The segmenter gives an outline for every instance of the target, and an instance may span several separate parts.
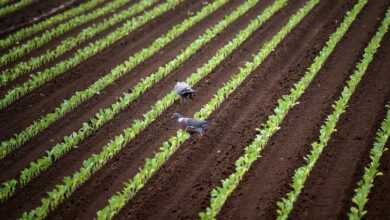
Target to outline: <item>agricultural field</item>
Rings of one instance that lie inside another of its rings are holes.
[[[390,3],[386,0],[110,0],[0,0],[0,219],[96,219],[100,220],[113,219],[224,219],[303,219],[312,220],[347,219],[390,220],[390,156],[386,148],[390,146]],[[173,117],[176,113],[208,123],[203,134],[190,132]],[[193,98],[183,99],[174,88],[177,82],[185,82],[195,90]]]

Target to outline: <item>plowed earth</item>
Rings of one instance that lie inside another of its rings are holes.
[[[252,141],[256,134],[256,130],[272,112],[279,97],[288,93],[293,84],[298,81],[331,34],[336,30],[347,10],[351,9],[356,0],[324,0],[316,6],[276,49],[210,117],[210,125],[205,135],[201,137],[195,135],[185,142],[144,187],[120,212],[115,219],[196,219],[199,212],[208,206],[210,191],[234,171],[234,163],[243,152],[244,147]],[[290,190],[289,184],[296,168],[303,164],[303,156],[309,152],[310,143],[318,139],[320,126],[331,111],[331,105],[336,100],[369,41],[377,29],[390,3],[386,0],[369,1],[316,77],[294,108],[289,112],[280,129],[270,140],[262,154],[227,201],[218,216],[219,219],[276,219],[276,202]],[[363,79],[351,99],[348,107],[338,124],[337,130],[315,166],[291,214],[291,219],[346,219],[356,184],[360,179],[369,160],[369,151],[374,140],[374,135],[385,115],[385,104],[390,101],[390,33],[388,33]],[[48,219],[93,219],[96,212],[105,206],[109,198],[123,187],[123,183],[135,175],[146,157],[151,157],[166,139],[175,134],[179,125],[170,117],[175,111],[190,116],[200,109],[230,77],[270,39],[306,1],[302,0],[291,0],[289,4],[271,18],[212,72],[195,86],[197,93],[191,102],[176,102],[145,130],[132,141],[68,199],[49,215]],[[39,205],[41,198],[66,176],[70,175],[79,169],[85,159],[101,150],[102,146],[150,109],[150,106],[171,90],[177,80],[183,80],[208,60],[266,7],[271,4],[273,0],[262,0],[200,50],[170,75],[156,84],[121,113],[57,162],[49,169],[24,187],[17,190],[13,197],[0,204],[0,219],[15,219],[23,213]],[[105,50],[30,93],[5,109],[0,110],[0,140],[6,140],[42,116],[54,110],[63,100],[84,89],[136,52],[148,46],[158,37],[202,7],[205,1],[187,0],[174,9],[156,18]],[[172,59],[208,28],[215,24],[245,1],[234,0],[219,9],[174,40],[164,48],[88,101],[53,124],[0,162],[0,182],[13,178],[32,161],[45,154],[47,150],[65,136],[78,129],[101,108],[111,105],[118,97],[144,78]],[[384,153],[380,170],[385,174],[376,179],[367,205],[368,211],[367,219],[390,219],[390,153]],[[83,28],[113,15],[109,14],[72,30],[20,59],[25,60],[55,46],[64,38],[78,34]],[[29,18],[59,6],[60,0],[52,3],[42,3],[19,11],[17,15],[24,14]],[[18,25],[25,21],[19,16],[8,16],[0,25]],[[28,77],[22,77],[9,85],[0,89],[2,95],[10,88],[25,81]],[[71,56],[76,50],[72,50],[41,68],[45,68]],[[114,30],[115,26],[82,45],[86,45]],[[138,1],[130,1],[122,10]],[[70,7],[85,1],[75,1]]]

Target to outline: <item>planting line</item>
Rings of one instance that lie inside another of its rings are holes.
[[[27,61],[21,62],[12,67],[1,72],[0,79],[0,86],[4,86],[10,81],[49,62],[54,59],[76,47],[100,33],[104,31],[118,23],[123,21],[138,13],[143,11],[147,7],[153,4],[159,0],[143,0],[136,4],[135,4],[124,10],[115,14],[111,17],[99,23],[95,24],[90,27],[83,29],[77,36],[69,37],[64,40],[55,48],[47,51],[41,55],[37,57],[32,58]],[[121,5],[117,5],[114,1],[105,7],[112,6],[116,8]],[[118,0],[124,3],[130,0]],[[82,16],[83,19],[86,16]]]
[[[356,65],[354,73],[350,77],[342,91],[340,96],[336,102],[332,105],[333,111],[327,118],[322,126],[321,125],[319,140],[311,144],[312,148],[309,154],[304,157],[306,164],[303,165],[295,170],[291,185],[292,190],[283,198],[277,204],[278,208],[277,213],[277,220],[287,219],[290,213],[293,208],[294,204],[303,188],[305,183],[317,161],[326,146],[332,135],[336,130],[336,126],[341,116],[345,111],[348,103],[355,90],[365,73],[369,65],[373,59],[383,37],[388,30],[390,23],[390,7],[387,14],[387,15],[373,38],[365,49],[361,61]],[[367,0],[362,0],[358,2],[362,5],[358,8],[362,8],[366,4]]]
[[[2,8],[0,8],[0,17],[4,16],[8,14],[12,13],[29,5],[36,1],[37,0],[20,0],[20,1],[11,5],[6,6]]]
[[[269,139],[280,129],[280,125],[290,109],[295,105],[306,89],[322,67],[338,43],[345,34],[359,13],[367,2],[367,0],[359,0],[352,10],[346,13],[343,21],[334,33],[332,34],[327,42],[299,82],[296,83],[291,90],[289,95],[282,96],[278,101],[278,105],[274,110],[274,114],[269,116],[266,122],[260,128],[256,129],[258,133],[253,141],[246,147],[244,153],[235,163],[235,172],[231,174],[228,178],[222,180],[222,185],[214,188],[211,192],[210,206],[204,211],[199,213],[200,219],[215,219],[225,202],[238,185],[251,166],[260,156]],[[293,18],[290,22],[294,22]]]
[[[185,130],[179,129],[176,134],[163,143],[158,152],[151,158],[147,158],[137,174],[124,184],[124,188],[123,188],[108,200],[108,205],[99,211],[97,213],[97,219],[112,219],[126,204],[129,200],[133,198],[136,194],[160,168],[177,150],[190,136]],[[229,81],[221,88],[216,93],[211,100],[200,109],[194,116],[195,118],[206,119],[228,98],[255,69],[259,67],[262,63],[275,49],[279,44],[319,2],[318,0],[311,0],[306,3],[304,7],[300,9],[297,13],[290,17],[289,21],[270,41],[266,42],[263,46],[253,58],[252,62],[246,62],[237,73],[233,75]],[[108,144],[104,150],[106,151],[106,155],[110,156],[110,153],[115,151],[114,146],[117,141],[132,133],[126,134],[127,130],[123,136],[119,136],[112,142]],[[186,81],[192,85],[192,78]],[[147,114],[143,117],[148,118]],[[174,98],[174,93],[172,93]]]
[[[177,98],[175,92],[171,92],[155,104],[150,111],[144,114],[144,120],[135,120],[129,128],[125,129],[121,135],[117,136],[107,144],[99,154],[93,154],[91,157],[84,161],[82,166],[79,171],[75,172],[72,176],[65,177],[62,183],[57,185],[54,190],[48,193],[48,197],[42,199],[42,205],[39,207],[29,212],[24,213],[23,217],[27,218],[33,216],[34,216],[51,206],[51,204],[58,204],[58,202],[68,197],[80,186],[85,182],[96,172],[101,168],[114,156],[120,152],[120,151],[125,145],[150,124],[166,109],[173,104]],[[198,82],[206,76],[230,54],[236,48],[243,42],[257,29],[277,11],[284,6],[287,0],[277,0],[273,5],[269,7],[260,15],[255,19],[231,41],[224,47],[219,50],[215,56],[188,78],[187,83],[194,84]]]
[[[81,63],[83,61],[95,55],[99,52],[110,46],[133,31],[150,21],[177,6],[177,5],[184,0],[167,0],[167,1],[140,15],[131,19],[108,35],[94,42],[83,48],[78,49],[73,56],[56,64],[56,65],[35,74],[27,81],[20,85],[19,85],[8,91],[6,95],[0,99],[0,110],[6,107],[20,98],[49,81]]]
[[[386,118],[382,121],[381,126],[377,131],[375,141],[372,148],[370,152],[370,156],[371,162],[365,167],[364,172],[362,179],[358,182],[357,187],[355,190],[355,193],[352,199],[353,205],[350,209],[348,216],[349,216],[349,220],[359,220],[363,218],[366,214],[365,205],[368,201],[368,196],[374,183],[375,177],[378,176],[383,175],[383,173],[379,171],[380,160],[384,152],[389,149],[384,147],[389,138],[390,134],[390,102],[387,106],[387,113]]]
[[[235,9],[231,14],[226,16],[217,24],[213,27],[209,28],[191,44],[187,47],[174,59],[169,62],[155,72],[139,82],[139,83],[132,88],[131,93],[126,93],[110,106],[104,109],[100,109],[98,113],[87,122],[83,124],[81,128],[77,131],[68,136],[65,136],[63,142],[57,144],[47,151],[46,155],[30,163],[28,167],[24,168],[19,175],[19,180],[15,179],[8,180],[0,185],[0,200],[4,201],[4,200],[12,196],[17,186],[22,187],[24,186],[41,173],[46,170],[56,161],[68,152],[75,146],[91,135],[112,119],[119,113],[126,108],[135,100],[150,88],[186,61],[202,47],[225,29],[229,25],[245,13],[256,4],[260,0],[249,0]]]
[[[44,45],[51,40],[79,26],[95,19],[99,17],[115,11],[115,10],[129,2],[129,0],[116,0],[107,4],[88,13],[77,16],[71,19],[70,20],[44,32],[43,34],[36,36],[30,40],[27,41],[22,44],[9,49],[8,52],[0,57],[0,67],[8,64],[12,62],[33,50],[40,47]],[[141,4],[149,5],[143,1]],[[103,23],[108,23],[107,18]],[[96,25],[92,25],[93,28]],[[141,3],[137,3],[137,5]]]
[[[53,16],[45,20],[38,23],[25,28],[19,30],[3,39],[0,39],[0,49],[5,48],[14,44],[19,44],[19,40],[20,41],[24,39],[49,27],[54,24],[65,20],[74,16],[76,16],[86,11],[94,8],[101,3],[105,2],[107,0],[90,0],[74,8],[65,11],[59,14]]]

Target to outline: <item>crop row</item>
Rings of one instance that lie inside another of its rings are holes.
[[[157,71],[141,81],[131,89],[131,92],[125,94],[116,102],[106,109],[102,109],[92,118],[88,122],[83,124],[81,128],[77,131],[68,136],[64,137],[64,141],[55,145],[51,150],[47,151],[46,155],[30,163],[29,167],[22,170],[20,174],[19,181],[15,179],[9,180],[2,184],[5,190],[0,190],[0,199],[4,200],[8,197],[11,196],[17,185],[21,187],[25,185],[42,172],[47,169],[57,160],[72,149],[72,147],[81,142],[111,120],[120,112],[155,84],[169,74],[187,60],[203,46],[225,29],[230,24],[246,12],[258,2],[258,0],[250,0],[239,7],[213,27],[208,29],[192,43],[187,47],[174,59],[167,63],[164,67],[160,67]]]
[[[83,48],[77,50],[73,56],[59,63],[52,67],[33,75],[31,79],[24,83],[15,87],[7,92],[7,93],[0,101],[0,109],[4,108],[36,88],[40,86],[68,70],[76,66],[85,60],[91,57],[126,36],[131,32],[167,11],[177,6],[182,0],[175,1],[169,0],[138,16],[131,19],[108,35],[94,42]]]
[[[1,17],[14,12],[20,9],[29,5],[35,1],[36,0],[20,0],[19,2],[0,8],[0,17]]]
[[[306,164],[295,170],[291,185],[292,189],[278,204],[278,219],[287,219],[289,214],[293,208],[294,202],[295,202],[304,186],[305,182],[309,176],[311,171],[325,148],[332,135],[336,130],[337,123],[341,116],[345,112],[348,103],[355,90],[365,73],[368,66],[373,59],[383,37],[387,30],[390,23],[390,17],[386,17],[381,26],[364,51],[362,59],[356,66],[354,73],[350,77],[342,91],[340,96],[336,102],[332,105],[333,111],[327,118],[322,126],[321,125],[319,140],[311,144],[312,149],[309,154],[304,157]],[[362,5],[360,6],[356,5],[356,10],[361,10],[368,0],[362,0],[357,3]]]
[[[343,21],[337,29],[330,37],[323,48],[314,60],[304,75],[293,87],[288,95],[283,95],[278,101],[277,107],[273,110],[274,114],[270,115],[264,124],[262,124],[260,128],[256,129],[258,133],[253,141],[246,147],[244,153],[235,163],[235,172],[231,174],[228,178],[222,180],[222,185],[215,188],[211,191],[210,206],[204,211],[199,214],[201,219],[215,219],[227,199],[236,188],[253,163],[260,157],[261,153],[268,141],[280,128],[281,124],[289,111],[294,105],[298,104],[298,100],[322,67],[338,43],[345,34],[361,9],[362,1],[359,1],[352,11],[346,13],[346,15]],[[319,1],[315,0],[311,0],[297,13],[293,19],[290,19],[286,27],[290,27],[297,25],[304,15],[308,13]]]
[[[69,177],[65,177],[62,184],[57,185],[48,198],[44,198],[42,201],[42,205],[30,213],[30,215],[42,209],[59,200],[58,197],[61,200],[69,196],[82,184],[109,161],[114,155],[118,154],[123,147],[139,133],[143,130],[159,116],[166,109],[171,105],[172,105],[177,98],[175,92],[171,92],[155,104],[150,111],[144,114],[144,120],[135,120],[129,128],[125,129],[121,135],[117,136],[107,144],[99,154],[95,154],[83,162],[81,169]],[[198,69],[195,73],[190,76],[188,82],[194,84],[206,76],[225,58],[246,39],[262,24],[278,10],[278,8],[282,7],[281,2],[285,2],[286,0],[282,1],[280,0],[268,8],[249,25],[245,30],[239,33],[235,40],[231,41],[223,48],[218,51],[216,56],[215,56],[205,65]]]
[[[95,7],[106,0],[91,0],[83,3],[76,7],[50,17],[40,22],[27,27],[21,29],[11,34],[3,39],[0,39],[0,49],[8,47],[14,44],[19,44],[19,40],[20,41],[35,34],[55,24],[82,13]]]
[[[83,29],[77,36],[69,37],[62,41],[56,48],[48,50],[40,56],[31,58],[27,61],[21,62],[10,68],[3,71],[0,76],[0,86],[6,85],[10,81],[15,79],[18,77],[43,65],[76,47],[90,39],[91,39],[98,34],[120,22],[142,11],[147,7],[158,1],[156,0],[143,0],[133,5],[119,13],[114,14],[113,16],[99,23],[95,24],[90,27]],[[129,0],[117,0],[117,2],[113,2],[108,4],[103,8],[94,11],[91,17],[95,17],[100,14],[108,12],[120,6]],[[84,23],[85,19],[92,19],[87,16],[80,16]],[[105,11],[99,14],[99,10]]]
[[[366,214],[365,205],[368,201],[368,196],[370,192],[374,182],[376,176],[384,175],[378,170],[380,165],[380,160],[384,152],[389,149],[384,147],[389,138],[390,134],[390,106],[388,103],[387,107],[387,111],[386,118],[382,121],[381,125],[376,134],[375,141],[372,148],[370,152],[370,157],[371,161],[368,166],[365,167],[364,172],[362,179],[358,182],[357,187],[355,190],[355,193],[352,199],[353,205],[350,209],[349,216],[349,220],[359,220],[363,218]]]
[[[99,17],[114,11],[129,2],[129,0],[116,0],[109,3],[86,14],[83,14],[75,17],[66,22],[59,25],[51,29],[46,30],[43,34],[36,36],[20,45],[14,47],[9,49],[7,53],[3,54],[0,58],[0,67],[8,64],[12,62],[26,54],[34,49],[36,49],[44,45],[51,40],[79,26]]]

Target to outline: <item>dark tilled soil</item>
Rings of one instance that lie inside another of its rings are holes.
[[[256,128],[260,126],[272,112],[278,98],[287,93],[293,84],[298,81],[326,41],[339,24],[344,14],[356,1],[331,0],[321,2],[287,37],[270,56],[210,117],[210,126],[204,137],[194,136],[183,145],[124,208],[116,218],[121,219],[196,219],[199,212],[208,206],[210,191],[234,170],[234,162],[243,152],[243,148],[253,140]],[[308,152],[310,143],[317,139],[319,129],[325,118],[331,111],[331,105],[338,96],[368,42],[375,32],[389,4],[386,0],[370,1],[300,100],[300,104],[293,108],[284,121],[281,129],[271,140],[237,189],[232,194],[221,211],[218,219],[275,219],[276,202],[290,190],[288,185],[295,169],[303,164],[303,156]],[[369,160],[368,153],[372,145],[374,134],[385,114],[384,105],[390,98],[388,67],[390,39],[388,33],[381,47],[354,95],[346,112],[342,117],[335,134],[314,169],[291,215],[291,219],[337,219],[346,218],[354,188]],[[180,112],[186,115],[192,115],[204,105],[215,93],[265,42],[273,36],[295,11],[303,5],[304,0],[292,0],[288,5],[270,19],[208,76],[195,86],[197,93],[193,101],[174,104],[144,131],[132,141],[114,158],[53,212],[48,219],[93,219],[97,210],[103,208],[111,196],[123,187],[123,183],[135,175],[145,158],[153,156],[163,142],[175,133],[178,126],[171,118],[172,112]],[[263,0],[200,50],[180,67],[154,86],[114,119],[58,161],[49,169],[22,189],[18,189],[15,195],[5,203],[0,204],[0,219],[16,219],[22,212],[40,205],[40,199],[66,176],[78,170],[85,159],[101,150],[102,146],[150,109],[150,106],[171,90],[176,80],[183,80],[209,59],[254,17],[273,1]],[[131,55],[150,44],[156,38],[187,17],[190,11],[198,11],[204,2],[191,0],[150,22],[124,39],[23,98],[0,113],[0,139],[4,140],[27,126],[33,121],[54,109],[63,99],[88,86]],[[76,130],[100,109],[113,103],[123,92],[127,91],[139,81],[173,58],[207,28],[213,25],[244,1],[239,0],[230,2],[195,26],[90,100],[52,125],[5,159],[0,160],[0,182],[16,176],[21,169],[67,135]],[[382,170],[385,175],[377,178],[367,206],[369,211],[367,219],[386,219],[388,212],[389,191],[388,156],[386,152],[383,158]],[[103,18],[99,18],[51,42],[40,49],[32,51],[31,55],[38,55],[48,48]],[[50,63],[49,66],[71,55],[73,51]],[[94,40],[108,34],[113,28],[97,36]]]

